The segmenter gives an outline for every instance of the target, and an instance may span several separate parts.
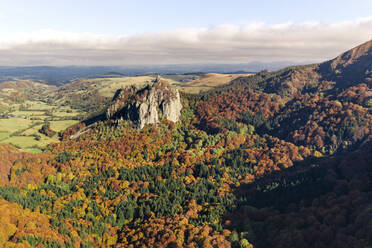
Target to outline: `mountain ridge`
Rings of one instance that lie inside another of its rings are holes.
[[[370,247],[372,243],[371,233],[372,227],[372,145],[372,96],[365,72],[371,57],[362,55],[370,49],[357,48],[335,61],[333,69],[325,71],[329,63],[289,67],[275,72],[263,71],[255,75],[237,78],[228,84],[197,94],[181,92],[179,97],[183,107],[176,123],[163,118],[154,124],[149,123],[138,130],[130,118],[120,118],[128,115],[128,109],[143,104],[146,111],[150,97],[154,100],[149,112],[167,102],[162,93],[148,86],[142,89],[117,90],[128,85],[109,80],[100,88],[96,80],[82,81],[59,88],[59,94],[54,98],[45,99],[43,92],[39,93],[40,100],[60,99],[62,104],[70,106],[79,103],[86,109],[108,109],[110,113],[106,116],[104,111],[98,115],[60,132],[61,141],[47,146],[41,154],[24,153],[8,145],[0,145],[0,198],[1,205],[0,246],[81,247],[165,247],[241,248],[292,247],[298,248],[327,247]],[[179,83],[200,79],[200,75],[167,75],[168,80],[177,79]],[[5,88],[9,106],[15,101],[23,102],[22,96]],[[1,121],[13,127],[6,115]],[[365,65],[361,70],[353,68],[360,63]],[[112,109],[107,107],[114,94]],[[23,112],[31,110],[25,104]],[[352,82],[346,79],[357,75]],[[63,97],[68,93],[74,93],[68,98]],[[336,69],[340,71],[335,78]]]
[[[325,74],[323,77],[330,81],[335,81],[341,84],[343,88],[349,86],[353,84],[366,83],[371,87],[372,81],[372,39],[343,53],[331,60],[322,63],[319,67],[320,73]]]
[[[323,87],[322,84],[327,84],[328,90],[332,89],[340,92],[348,87],[364,83],[371,87],[372,83],[372,40],[353,48],[339,55],[335,58],[321,63],[297,66],[292,66],[276,71],[271,72],[264,70],[250,77],[241,77],[234,80],[227,86],[222,86],[221,91],[225,88],[241,87],[245,88],[258,89],[267,93],[277,93],[283,97],[290,99],[299,94],[314,90],[318,87]],[[330,85],[330,82],[335,82],[334,86]]]

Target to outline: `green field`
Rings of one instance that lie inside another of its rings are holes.
[[[117,89],[132,85],[136,85],[140,86],[141,85],[145,85],[146,83],[150,83],[154,78],[155,77],[147,76],[139,76],[137,77],[127,77],[111,78],[99,79],[95,79],[93,80],[98,80],[100,84],[100,88],[99,93],[102,96],[109,97],[113,97],[113,96]]]
[[[80,121],[72,120],[65,120],[61,121],[51,121],[50,124],[51,129],[57,132],[62,131],[71,126],[78,123]]]
[[[20,103],[19,102],[9,103],[9,100],[0,95],[0,105],[4,107],[6,110],[6,116],[0,119],[0,142],[13,145],[24,151],[36,153],[43,151],[39,148],[45,148],[49,143],[59,142],[58,133],[59,132],[79,122],[76,120],[72,120],[81,113],[69,106],[49,105],[41,100],[27,100]],[[40,133],[39,132],[45,120],[50,120],[50,128],[57,133],[53,137],[48,137]],[[12,92],[12,89],[6,89],[5,92]],[[40,97],[40,95],[36,95],[35,97]],[[46,115],[46,111],[48,111],[48,115]],[[36,137],[40,137],[38,141]],[[9,106],[7,109],[4,106]]]
[[[73,117],[78,115],[80,113],[76,111],[67,112],[62,110],[62,111],[60,110],[55,111],[53,112],[53,116],[64,117]]]
[[[22,135],[26,135],[28,136],[32,135],[39,132],[37,131],[40,130],[42,126],[43,122],[41,121],[40,120],[40,124],[33,126],[29,127],[29,128],[22,132]]]
[[[12,114],[17,116],[32,117],[37,117],[46,118],[45,113],[45,111],[15,111],[13,112],[12,113]]]
[[[6,139],[8,136],[9,138],[10,133],[5,131],[0,131],[0,141]]]
[[[37,153],[42,153],[43,151],[41,149],[37,148],[22,148],[20,149],[22,152]]]
[[[10,118],[8,119],[0,119],[0,140],[2,143],[11,144],[23,149],[28,149],[32,148],[36,146],[41,148],[51,143],[58,142],[58,134],[56,134],[52,137],[48,137],[38,132],[42,126],[43,121],[31,121],[23,119],[17,118]],[[61,121],[50,121],[50,126],[52,130],[58,133],[75,124],[79,122],[75,120],[63,120]],[[34,135],[38,135],[42,138],[40,140],[36,140]],[[17,132],[17,134],[14,133]]]
[[[117,77],[93,78],[83,78],[75,81],[60,88],[30,81],[16,81],[8,83],[6,87],[0,89],[0,115],[4,116],[0,120],[0,142],[14,145],[25,151],[40,152],[39,148],[43,148],[53,142],[58,142],[58,133],[79,122],[77,119],[82,118],[98,109],[109,101],[118,89],[132,85],[141,86],[152,82],[157,77],[154,75],[128,77],[122,76]],[[222,74],[214,74],[210,73],[203,76],[197,75],[167,75],[163,77],[168,83],[183,91],[194,93],[209,89],[215,86],[223,84],[232,79],[233,76]],[[50,123],[50,128],[57,133],[52,137],[48,137],[38,132],[46,120]],[[95,97],[101,100],[95,103]],[[85,107],[90,105],[93,104],[93,108]],[[15,93],[19,98],[12,97]]]
[[[34,138],[29,136],[12,136],[14,137],[9,137],[9,138],[3,141],[3,143],[11,144],[17,146],[15,147],[24,148],[30,147],[34,145],[35,145]]]
[[[3,143],[10,144],[22,149],[28,149],[36,147],[38,147],[42,148],[51,143],[54,143],[59,141],[57,135],[54,136],[50,138],[45,136],[41,134],[38,134],[42,137],[41,138],[40,140],[36,140],[35,137],[31,136],[13,136],[6,139],[1,142]]]
[[[31,106],[27,109],[32,110],[49,110],[54,108],[54,106],[49,105],[46,103],[39,101],[26,101],[25,103]]]
[[[20,118],[16,118],[11,117],[13,118],[4,119],[0,119],[0,132],[7,132],[12,133],[23,130],[24,129],[26,129],[34,122],[31,120]]]

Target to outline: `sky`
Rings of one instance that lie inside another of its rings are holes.
[[[138,0],[134,1],[116,0],[0,0],[0,65],[118,65],[216,63],[248,63],[253,61],[266,62],[291,61],[295,63],[316,62],[332,58],[344,51],[364,42],[372,39],[372,0],[322,0],[296,0],[263,0],[257,1],[243,0],[215,1],[207,0]]]

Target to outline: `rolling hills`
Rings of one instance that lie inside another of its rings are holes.
[[[103,112],[109,103],[117,89],[134,85],[141,87],[153,81],[157,75],[136,76],[130,77],[115,73],[110,73],[100,77],[92,78],[80,78],[68,83],[57,86],[43,83],[38,81],[17,79],[12,81],[0,82],[0,141],[4,143],[11,144],[25,151],[39,152],[49,144],[60,141],[57,133],[75,124],[79,121]],[[239,76],[248,74],[221,74],[213,73],[211,74],[166,75],[162,76],[171,84],[174,85],[183,92],[196,93],[202,90],[207,90],[219,85],[227,84],[233,79]],[[46,121],[51,124],[51,129],[56,133],[50,137],[38,132]]]
[[[60,132],[61,141],[49,144],[40,154],[26,153],[8,145],[0,144],[0,197],[1,205],[0,246],[79,247],[304,247],[371,247],[372,171],[371,150],[372,111],[370,82],[371,60],[371,42],[367,42],[329,61],[319,64],[289,67],[274,72],[262,71],[254,75],[231,75],[217,74],[165,75],[161,78],[168,84],[141,87],[148,82],[152,83],[154,76],[124,77],[118,74],[113,77],[80,79],[61,87],[48,86],[39,93],[32,94],[28,82],[3,91],[4,107],[9,113],[10,101],[19,101],[16,112],[23,103],[22,93],[36,103],[55,106],[55,112],[62,112],[60,108],[68,106],[74,114],[83,114],[85,120]],[[184,88],[180,100],[182,107],[179,121],[173,122],[165,118],[157,120],[156,125],[145,125],[140,127],[120,114],[131,108],[138,110],[144,116],[152,116],[158,109],[164,111],[163,97],[172,97],[173,88]],[[115,113],[108,118],[98,118],[110,104],[116,104]],[[126,95],[125,87],[134,82],[138,85],[130,93]],[[122,98],[113,97],[118,88],[123,88]],[[191,94],[199,86],[209,90]],[[38,109],[31,105],[25,109]],[[156,94],[149,94],[154,87]]]

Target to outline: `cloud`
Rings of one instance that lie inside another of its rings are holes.
[[[262,23],[253,23],[243,27],[231,25],[222,25],[210,28],[196,29],[184,29],[161,33],[148,33],[131,36],[111,36],[86,33],[73,33],[50,30],[43,30],[27,33],[19,33],[0,38],[0,65],[130,65],[151,64],[155,65],[166,64],[199,63],[246,63],[254,61],[269,62],[287,61],[300,62],[316,62],[333,58],[340,53],[368,40],[372,39],[372,17],[357,20],[333,23],[320,23],[316,22],[300,23],[285,23],[273,25],[266,25]]]

